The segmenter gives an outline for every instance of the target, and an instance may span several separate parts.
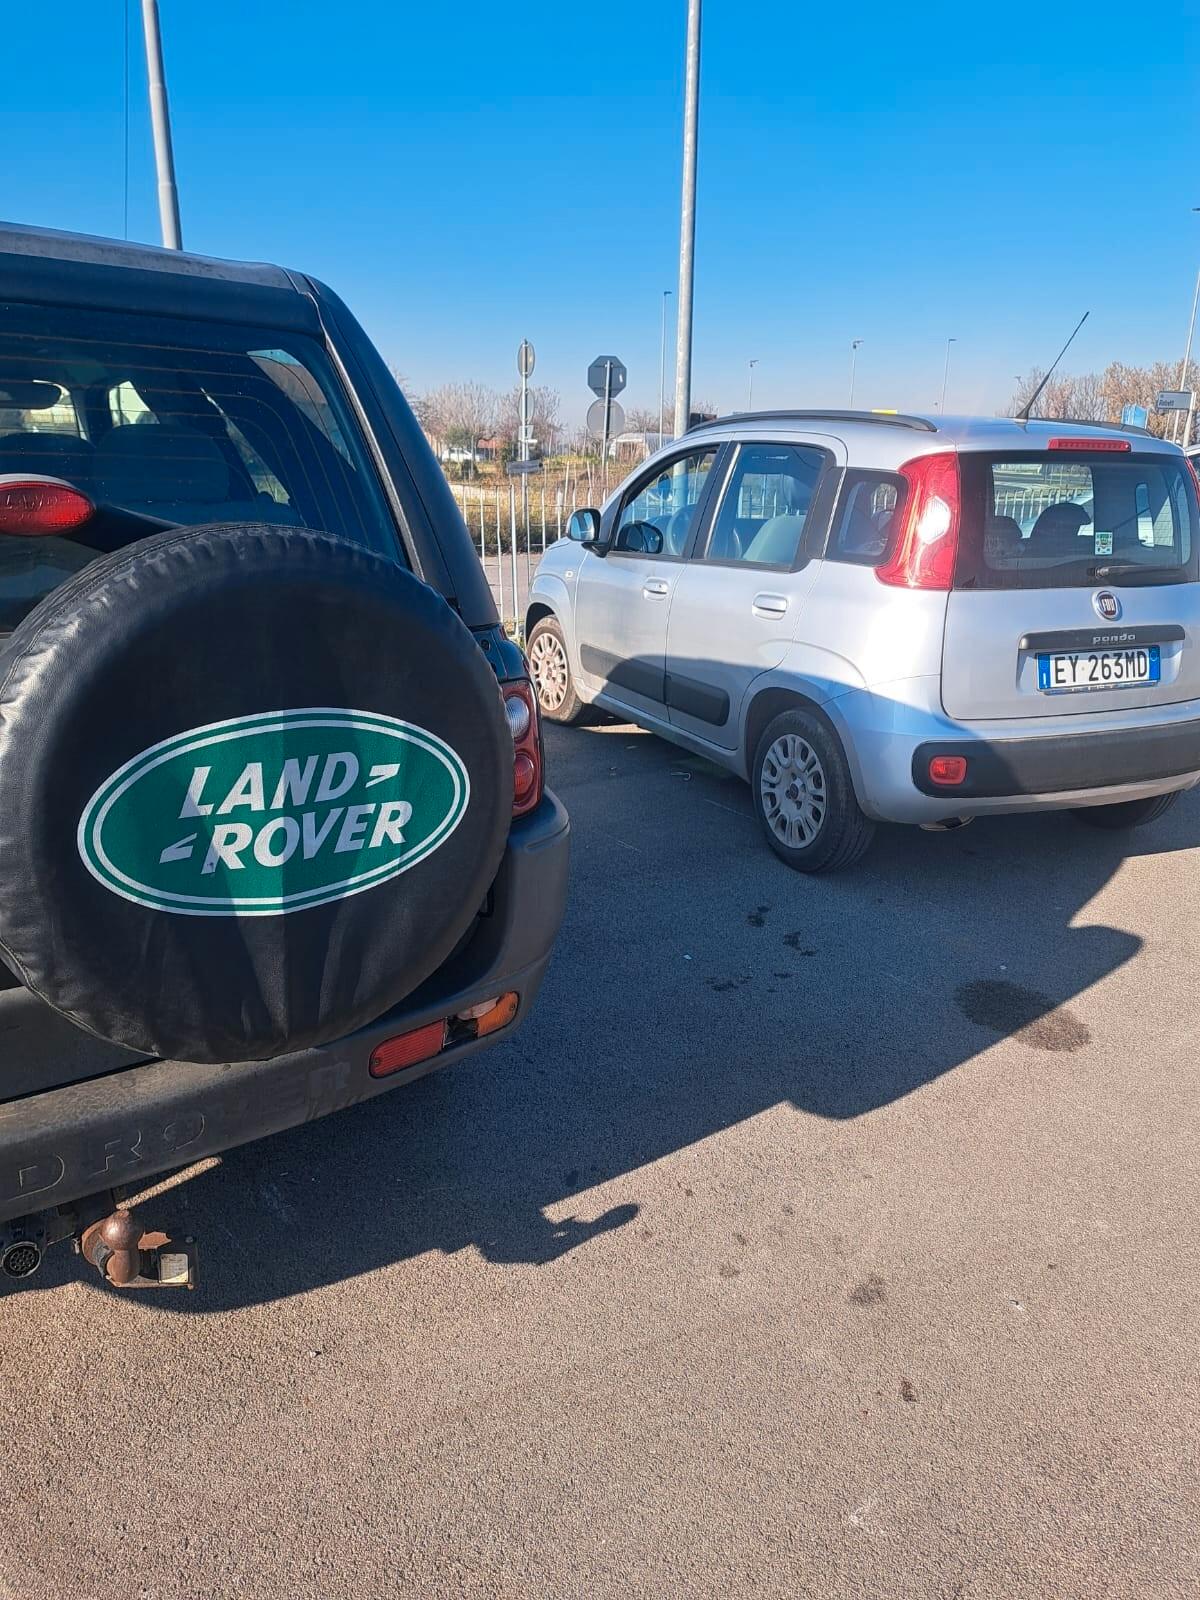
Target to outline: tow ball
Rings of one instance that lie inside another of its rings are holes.
[[[111,1215],[85,1228],[78,1238],[78,1249],[108,1283],[121,1288],[142,1288],[175,1287],[193,1289],[196,1283],[196,1254],[194,1240],[189,1236],[179,1242],[158,1231],[142,1231],[139,1223],[126,1207],[118,1207]]]

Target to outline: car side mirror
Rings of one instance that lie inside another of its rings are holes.
[[[597,540],[599,536],[601,519],[598,511],[592,508],[584,508],[572,512],[567,522],[566,535],[568,539],[582,543],[588,543]]]

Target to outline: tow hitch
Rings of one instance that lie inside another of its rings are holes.
[[[176,1242],[160,1231],[142,1231],[139,1223],[125,1207],[118,1207],[111,1215],[86,1227],[78,1237],[77,1248],[108,1283],[121,1288],[196,1287],[196,1250],[191,1236]]]

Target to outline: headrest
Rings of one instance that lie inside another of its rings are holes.
[[[68,433],[28,433],[10,433],[0,437],[0,473],[29,472],[61,477],[82,487],[90,481],[94,451],[87,441]]]
[[[97,445],[93,477],[97,498],[117,505],[144,506],[225,502],[229,494],[229,470],[216,445],[199,432],[171,425],[141,423],[116,426]]]

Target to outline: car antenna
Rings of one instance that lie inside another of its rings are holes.
[[[1016,420],[1029,421],[1032,407],[1045,387],[1047,383],[1089,315],[1090,311],[1086,311],[1039,384],[1025,405],[1017,414]]]

